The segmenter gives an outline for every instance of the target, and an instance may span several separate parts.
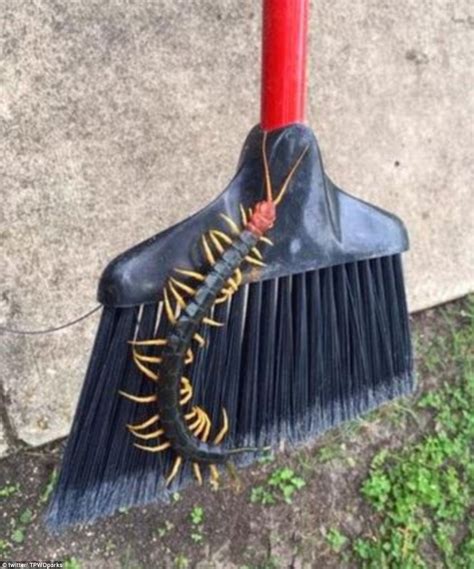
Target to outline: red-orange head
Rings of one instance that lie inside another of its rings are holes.
[[[276,206],[273,201],[265,200],[257,203],[249,221],[246,227],[251,232],[260,237],[272,227],[276,218]]]

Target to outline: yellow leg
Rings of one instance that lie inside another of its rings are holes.
[[[273,241],[267,237],[263,236],[259,238],[261,239],[260,240],[269,245],[272,246],[274,245]]]
[[[222,213],[220,213],[220,217],[226,222],[230,229],[233,234],[237,235],[241,232],[238,226],[232,218]]]
[[[186,303],[184,299],[180,293],[177,290],[172,281],[172,279],[170,279],[168,283],[170,290],[181,309],[183,309],[186,307]]]
[[[231,245],[233,241],[232,240],[225,232],[217,230],[212,230],[211,233],[214,237],[228,245]]]
[[[192,390],[192,388],[191,383],[189,379],[183,376],[181,378],[181,384],[183,388],[183,389],[187,389]]]
[[[214,490],[217,490],[219,486],[219,479],[220,477],[219,472],[216,466],[212,464],[209,466],[211,477],[211,485]]]
[[[143,422],[138,424],[128,424],[126,425],[129,430],[138,431],[139,431],[143,430],[152,425],[153,425],[159,421],[159,415],[156,414]]]
[[[266,266],[265,263],[264,263],[257,259],[249,255],[248,254],[245,258],[246,261],[252,264],[257,266],[262,267]]]
[[[220,444],[229,430],[229,425],[228,416],[226,411],[224,407],[222,410],[223,419],[222,426],[219,432],[216,436],[214,440],[215,445],[216,444]]]
[[[199,333],[196,333],[193,335],[193,339],[198,343],[201,348],[205,346],[205,342],[206,343],[204,339]]]
[[[158,374],[154,372],[147,367],[141,363],[139,355],[134,349],[133,352],[133,359],[135,364],[144,375],[151,380],[156,382],[158,379]]]
[[[154,438],[158,438],[163,435],[164,435],[164,428],[163,430],[162,428],[157,430],[150,433],[143,434],[141,433],[137,433],[133,430],[129,429],[133,436],[140,439],[145,440],[149,440]]]
[[[184,269],[174,269],[174,271],[185,276],[188,276],[193,278],[199,281],[200,282],[204,282],[204,281],[206,277],[201,273],[192,270]]]
[[[233,278],[228,278],[227,281],[227,283],[229,283],[231,289],[235,292],[238,290],[238,286],[236,282],[235,282]]]
[[[170,484],[176,476],[182,463],[183,458],[179,456],[177,457],[176,457],[175,461],[169,475],[165,482],[166,486],[169,486]]]
[[[237,268],[234,273],[235,277],[235,280],[237,284],[237,286],[240,286],[242,282],[243,279],[242,272],[239,268]]]
[[[261,253],[257,248],[258,247],[254,247],[253,246],[252,251],[258,259],[262,260],[263,258],[262,254]]]
[[[175,324],[176,323],[176,319],[169,298],[166,288],[165,288],[163,292],[164,298],[164,303],[165,309],[168,319],[170,323]]]
[[[215,259],[211,249],[207,241],[205,236],[203,234],[202,238],[202,242],[205,254],[207,260],[211,266],[215,264]]]
[[[198,407],[196,408],[197,416],[196,420],[192,423],[188,425],[188,429],[191,431],[195,430],[201,423],[202,421],[202,415],[203,411]]]
[[[191,390],[187,392],[187,394],[182,397],[179,402],[182,407],[184,405],[191,400],[192,396],[192,390]]]
[[[226,294],[220,296],[216,298],[216,299],[214,302],[215,305],[223,303],[229,301],[231,298],[232,294],[230,294],[226,292]]]
[[[158,399],[156,395],[142,396],[133,395],[121,390],[119,390],[119,394],[132,401],[139,403],[149,403],[154,402]]]
[[[170,442],[166,442],[155,447],[151,447],[134,443],[135,447],[148,452],[155,453],[161,452],[170,448],[171,446]]]
[[[216,321],[208,317],[204,317],[206,318],[203,318],[202,323],[209,325],[209,326],[220,327],[224,326],[224,324]]]
[[[245,226],[247,226],[248,221],[246,212],[244,207],[241,203],[240,205],[240,210],[242,222],[245,228]]]
[[[128,343],[135,346],[163,346],[167,344],[167,340],[163,339],[149,339],[151,340],[129,341]]]
[[[193,470],[194,474],[199,486],[202,486],[203,483],[201,471],[200,467],[198,463],[193,463]]]
[[[193,288],[178,280],[173,277],[170,277],[170,281],[179,288],[188,294],[192,296],[196,293],[196,289]]]
[[[216,249],[220,254],[224,253],[225,249],[224,248],[221,244],[219,240],[217,238],[214,233],[214,231],[211,231],[210,234],[210,238]]]
[[[162,358],[154,356],[148,356],[140,354],[135,350],[134,351],[134,357],[137,359],[141,362],[154,364],[158,364],[162,362]]]
[[[186,357],[184,362],[186,366],[194,362],[194,355],[191,349],[188,349],[186,353]]]

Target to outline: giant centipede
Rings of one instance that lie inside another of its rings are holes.
[[[196,478],[202,483],[200,464],[210,465],[212,479],[216,482],[219,476],[215,465],[225,463],[236,453],[253,452],[263,449],[247,448],[223,449],[220,445],[229,428],[227,414],[223,408],[223,425],[211,444],[208,441],[212,425],[206,411],[196,405],[186,414],[181,409],[192,397],[192,387],[190,381],[183,375],[185,366],[192,363],[194,358],[191,346],[194,339],[202,348],[205,342],[198,332],[201,325],[222,326],[208,315],[215,304],[229,300],[242,282],[242,267],[244,262],[263,267],[262,256],[256,245],[261,242],[272,244],[265,234],[276,222],[276,208],[282,199],[294,174],[308,149],[304,149],[291,168],[284,181],[278,194],[274,199],[266,150],[266,132],[263,137],[262,148],[266,197],[248,213],[241,207],[243,229],[227,215],[220,215],[230,228],[232,236],[223,231],[211,230],[208,239],[203,234],[201,243],[210,268],[207,274],[187,269],[175,269],[179,273],[199,281],[198,287],[193,287],[173,277],[169,279],[163,295],[164,310],[171,326],[166,337],[132,342],[134,362],[147,377],[155,382],[156,388],[154,395],[138,396],[120,392],[125,397],[139,403],[154,403],[157,413],[139,425],[128,425],[130,432],[139,439],[146,440],[164,438],[164,442],[153,447],[135,443],[138,448],[151,452],[160,452],[171,448],[177,456],[166,483],[170,483],[177,473],[184,460],[192,461]],[[147,356],[139,353],[136,346],[155,346],[161,348],[160,356]],[[146,364],[159,364],[159,374],[151,370]],[[159,429],[144,434],[148,427],[159,424]],[[174,299],[176,304],[173,308],[170,296]]]

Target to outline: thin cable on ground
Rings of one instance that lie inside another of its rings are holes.
[[[99,304],[90,311],[71,321],[61,325],[49,328],[38,330],[20,330],[2,326],[0,326],[0,334],[32,335],[42,335],[56,332],[72,326],[86,319],[96,312],[103,306]]]

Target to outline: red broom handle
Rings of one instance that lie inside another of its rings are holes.
[[[261,97],[261,127],[265,130],[271,130],[297,122],[305,122],[306,78],[306,65],[309,0],[263,0],[262,78]]]

